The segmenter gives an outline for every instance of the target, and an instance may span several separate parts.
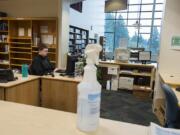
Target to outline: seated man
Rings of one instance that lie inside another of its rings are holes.
[[[39,76],[45,75],[49,73],[52,73],[53,72],[55,68],[53,66],[50,62],[47,55],[48,55],[48,47],[45,45],[40,45],[38,49],[38,51],[39,51],[37,56],[34,58],[30,67],[30,74],[35,75],[41,75]]]

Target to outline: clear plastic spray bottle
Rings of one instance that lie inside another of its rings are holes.
[[[100,112],[101,92],[101,86],[97,80],[97,76],[96,75],[97,69],[95,65],[99,63],[99,54],[102,49],[102,48],[100,45],[96,44],[90,44],[89,46],[88,44],[85,50],[86,58],[86,64],[87,64],[84,69],[84,74],[82,82],[78,85],[78,99],[77,118],[77,126],[79,130],[86,132],[91,132],[95,131],[98,127],[99,123]]]

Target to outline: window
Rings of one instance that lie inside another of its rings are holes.
[[[121,46],[121,39],[127,38],[128,42],[127,46],[130,48],[145,48],[146,50],[150,50],[152,53],[152,60],[155,62],[159,53],[160,35],[161,26],[163,11],[163,6],[164,0],[129,0],[128,3],[128,9],[126,10],[109,13],[106,13],[105,18],[105,23],[104,32],[105,30],[106,43],[105,48],[108,55],[112,58],[114,54],[114,50],[120,46]]]

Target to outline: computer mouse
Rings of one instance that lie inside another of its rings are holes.
[[[180,92],[180,87],[178,87],[177,86],[176,91]]]

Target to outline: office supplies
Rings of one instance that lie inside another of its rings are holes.
[[[15,78],[12,70],[8,69],[0,69],[0,82],[6,83],[7,82],[16,80],[15,79]]]
[[[18,31],[18,36],[25,36],[25,28],[19,28]]]
[[[149,133],[148,135],[180,135],[180,130],[169,128],[164,128],[154,123],[151,123]]]
[[[134,62],[138,61],[139,57],[139,53],[140,51],[144,51],[146,49],[144,48],[130,48],[130,59],[128,60],[132,61],[136,61]]]
[[[41,39],[42,44],[52,45],[54,42],[54,40],[53,35],[43,35],[42,34]]]
[[[48,33],[48,26],[40,26],[40,33]]]
[[[120,77],[119,80],[119,89],[124,89],[133,90],[134,80],[134,78],[132,77]]]
[[[31,28],[28,28],[28,37],[31,37],[32,36],[32,32]]]

